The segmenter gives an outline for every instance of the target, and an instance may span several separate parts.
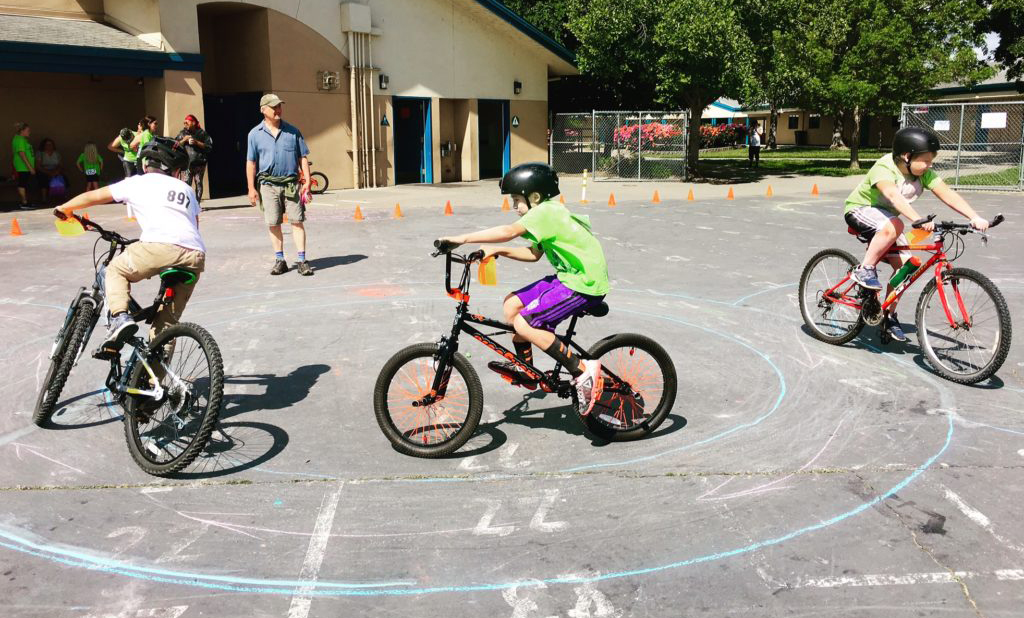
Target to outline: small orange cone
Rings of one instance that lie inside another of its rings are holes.
[[[658,190],[655,190],[652,200],[652,203],[656,204],[661,202],[660,196]]]
[[[454,213],[451,204],[450,200],[449,199],[446,203],[444,214],[446,216],[452,216]]]
[[[403,214],[401,210],[400,206],[397,202],[395,206],[393,218],[403,218]]]
[[[137,219],[133,217],[127,217],[126,220],[128,222],[137,222]]]
[[[688,192],[687,201],[695,201],[695,198],[693,188],[691,187]]]
[[[734,191],[732,187],[730,187],[727,196],[726,200],[734,200],[735,198]]]
[[[773,197],[773,191],[771,185],[768,185],[766,193],[766,197]]]
[[[11,222],[10,236],[19,236],[24,235],[16,218],[14,218]]]
[[[818,196],[819,192],[818,188],[816,184],[814,184],[812,188],[811,195],[814,196]]]
[[[362,215],[361,210],[358,204],[355,211],[354,220],[359,221],[360,221],[364,220],[363,213]]]
[[[509,211],[511,210],[509,202],[507,197],[506,196],[503,200],[501,211]]]
[[[608,201],[608,206],[611,207],[615,207],[616,205],[616,201],[614,195],[614,193],[610,193],[610,195]]]
[[[286,214],[282,214],[282,223],[288,223],[288,219]]]
[[[564,195],[560,195],[559,198],[560,203],[564,205],[565,204],[565,200]]]

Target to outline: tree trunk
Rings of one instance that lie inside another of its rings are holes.
[[[859,106],[855,106],[851,114],[852,125],[851,138],[849,142],[850,148],[850,169],[860,169],[858,153],[860,141],[860,132],[861,112]]]
[[[686,170],[688,179],[692,179],[698,177],[698,165],[700,146],[700,131],[702,114],[705,107],[699,100],[694,100],[690,102],[689,113],[689,141],[687,151]]]
[[[838,150],[846,148],[843,139],[844,113],[837,113],[833,115],[833,130],[832,139],[830,147],[831,150]]]
[[[771,104],[768,132],[766,139],[766,147],[773,150],[777,148],[777,131],[779,111],[775,103]]]

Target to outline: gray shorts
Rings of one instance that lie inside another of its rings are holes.
[[[285,198],[285,187],[268,184],[261,184],[259,188],[261,199],[261,204],[266,224],[271,226],[282,225],[282,214],[287,214],[289,222],[303,222],[305,218],[305,206],[299,201],[299,191],[294,198]]]

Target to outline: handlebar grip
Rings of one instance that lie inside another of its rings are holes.
[[[995,216],[990,222],[989,227],[991,228],[997,226],[1005,220],[1005,217],[1000,213]]]
[[[931,222],[936,216],[932,214],[925,217],[919,219],[913,222],[912,225],[913,228],[919,228],[926,223]]]
[[[439,252],[444,253],[448,253],[460,245],[458,243],[454,243],[450,241],[438,239],[434,241],[434,246]]]

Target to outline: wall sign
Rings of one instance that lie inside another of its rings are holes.
[[[518,128],[520,125],[520,121],[518,117],[519,116],[513,116],[512,120],[511,121],[511,127],[514,128]]]

